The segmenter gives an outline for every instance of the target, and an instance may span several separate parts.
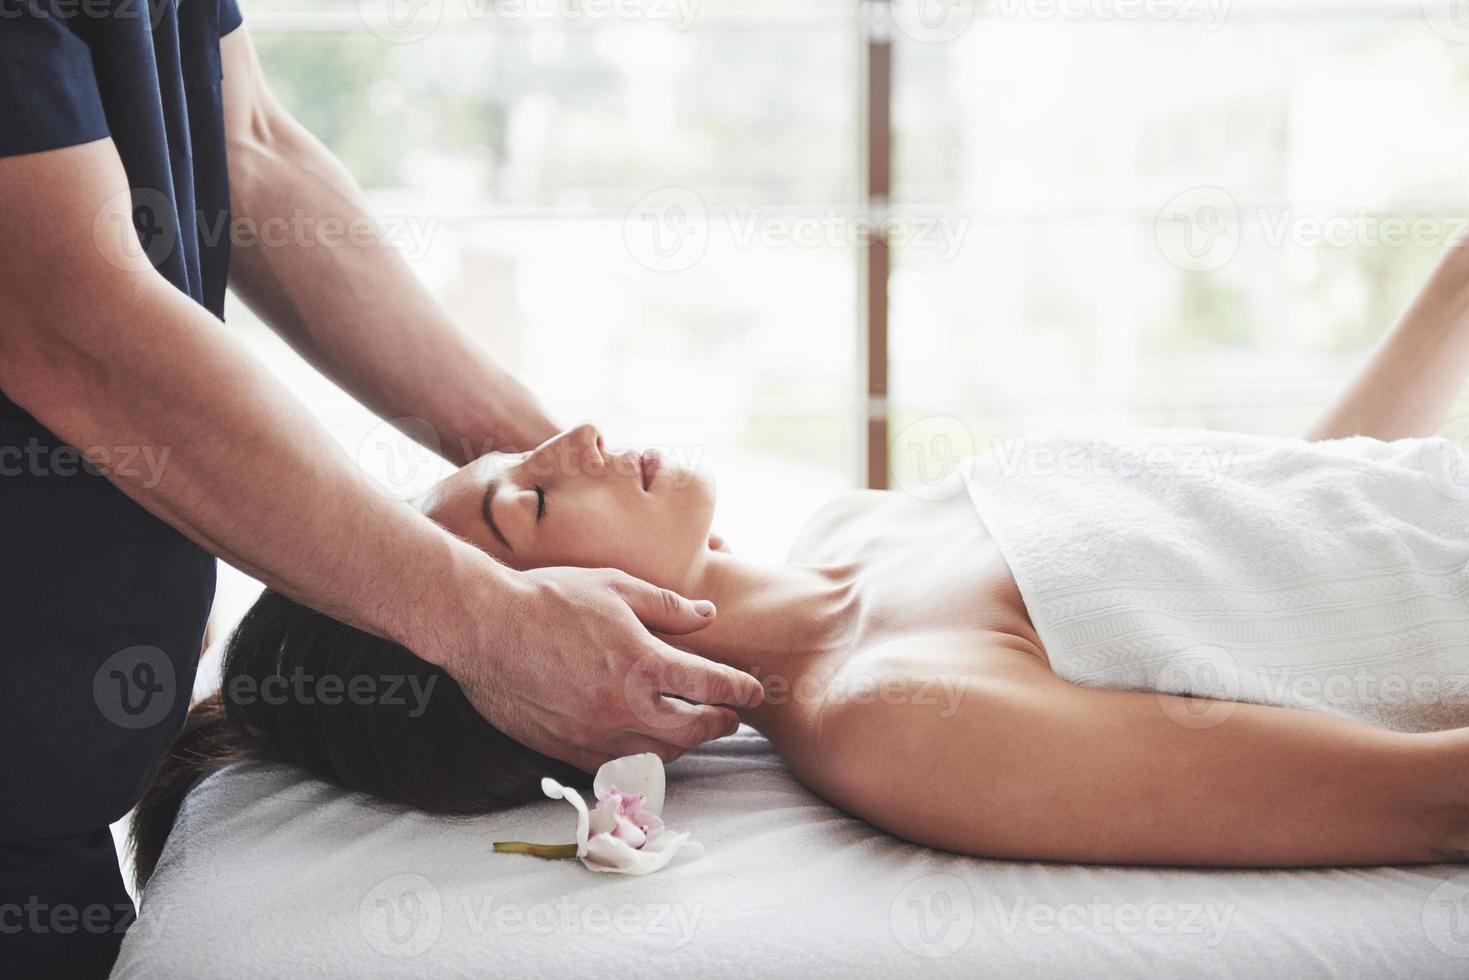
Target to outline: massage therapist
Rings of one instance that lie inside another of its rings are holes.
[[[253,227],[363,227],[366,205],[350,174],[271,97],[234,0],[0,1],[0,561],[0,975],[104,977],[132,914],[107,826],[130,810],[183,721],[214,588],[216,555],[302,602],[399,642],[452,674],[485,718],[517,740],[588,770],[619,754],[654,750],[666,758],[734,729],[736,713],[719,705],[759,701],[761,688],[750,676],[678,651],[648,633],[685,634],[707,625],[713,609],[610,570],[560,568],[516,573],[372,488],[313,417],[220,324],[227,284],[307,360],[384,418],[425,419],[455,464],[489,449],[528,450],[559,430],[534,396],[459,331],[391,248],[361,240],[323,244],[298,233],[231,247],[228,218]],[[658,695],[659,690],[707,704],[694,712]]]

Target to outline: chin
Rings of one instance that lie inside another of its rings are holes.
[[[676,472],[663,474],[672,478],[665,490],[669,495],[672,523],[677,529],[677,537],[681,543],[680,551],[696,556],[705,550],[713,525],[716,496],[715,483],[711,476],[699,469],[681,469]]]

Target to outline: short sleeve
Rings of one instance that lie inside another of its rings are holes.
[[[237,0],[219,0],[219,37],[224,37],[241,26],[243,18],[238,6]]]
[[[17,156],[95,141],[110,135],[88,47],[64,22],[39,10],[39,5],[25,3],[0,23],[0,157]],[[233,0],[223,0],[233,7]]]

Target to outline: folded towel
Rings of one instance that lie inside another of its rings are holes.
[[[964,477],[972,499],[1008,561],[1056,673],[1078,684],[1300,707],[1331,712],[1402,731],[1428,731],[1469,725],[1469,459],[1443,438],[1383,441],[1362,437],[1323,442],[1177,429],[1110,432],[1051,431],[1031,436],[968,461]]]

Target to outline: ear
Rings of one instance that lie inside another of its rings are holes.
[[[725,553],[731,553],[731,549],[720,535],[711,533],[709,537],[709,549]]]

